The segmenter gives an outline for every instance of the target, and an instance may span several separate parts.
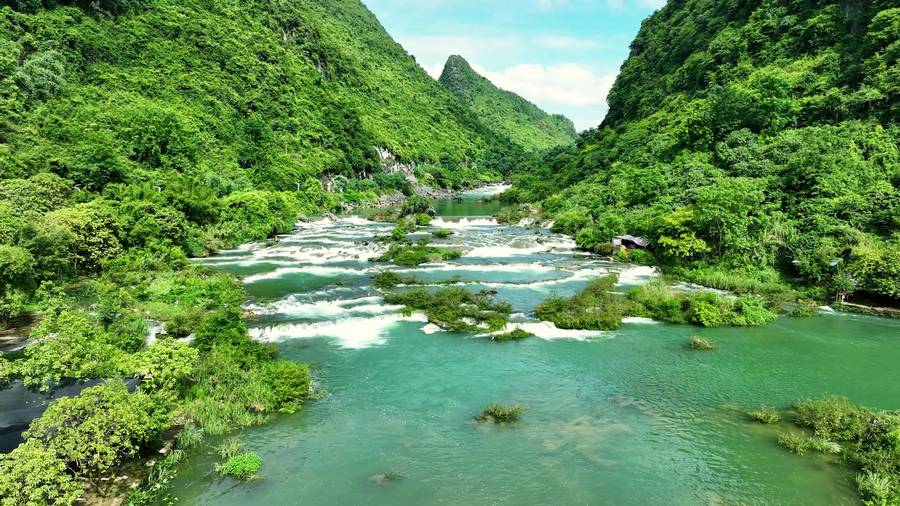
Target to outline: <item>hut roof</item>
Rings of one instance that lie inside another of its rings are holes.
[[[616,236],[612,239],[617,239],[621,241],[627,241],[631,242],[640,247],[646,247],[651,243],[648,239],[641,237],[629,235],[622,235],[620,236]]]

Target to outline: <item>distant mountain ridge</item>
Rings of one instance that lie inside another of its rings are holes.
[[[488,127],[509,138],[516,144],[529,151],[538,151],[573,144],[577,134],[573,122],[561,114],[548,114],[532,103],[512,92],[500,89],[489,80],[476,72],[462,56],[452,55],[447,62],[438,81],[464,102]]]

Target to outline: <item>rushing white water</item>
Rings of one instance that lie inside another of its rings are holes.
[[[417,328],[424,335],[444,332],[439,326],[428,323],[422,315],[402,315],[400,306],[385,304],[382,291],[372,285],[371,275],[392,268],[402,275],[415,277],[419,284],[428,287],[455,285],[474,290],[490,289],[500,291],[499,298],[510,302],[516,312],[506,330],[523,329],[542,339],[563,339],[582,340],[606,337],[603,332],[563,330],[533,317],[533,302],[554,294],[568,296],[584,287],[590,279],[611,273],[618,274],[620,286],[630,286],[660,275],[655,268],[613,263],[579,252],[573,239],[540,228],[499,225],[493,218],[482,216],[438,217],[432,221],[432,229],[449,229],[454,232],[449,238],[432,241],[437,245],[461,248],[463,257],[453,261],[400,268],[370,261],[387,250],[386,243],[377,239],[389,233],[394,225],[372,222],[356,216],[301,222],[293,233],[281,236],[266,245],[254,244],[225,252],[207,263],[241,276],[252,298],[243,308],[250,314],[251,336],[261,341],[279,341],[291,339],[330,338],[341,348],[360,349],[387,343],[394,327],[404,322],[427,323]],[[507,188],[500,185],[483,189],[478,195],[492,195]],[[629,319],[625,323],[647,323],[642,319]],[[431,236],[426,232],[419,232],[414,237]]]

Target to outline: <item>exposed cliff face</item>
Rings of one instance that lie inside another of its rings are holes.
[[[508,137],[520,146],[530,151],[539,151],[572,144],[577,134],[573,122],[561,115],[549,115],[535,105],[512,92],[499,89],[487,79],[480,75],[460,56],[450,56],[438,81],[464,102],[487,126]]]

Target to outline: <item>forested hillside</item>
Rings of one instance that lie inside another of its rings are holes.
[[[311,379],[306,365],[275,359],[275,349],[249,339],[240,306],[245,296],[235,277],[203,268],[186,258],[291,231],[298,217],[334,209],[341,201],[382,190],[410,190],[403,173],[384,174],[376,147],[391,151],[390,162],[414,162],[421,183],[459,186],[501,176],[531,159],[524,151],[484,126],[469,110],[418,66],[358,0],[78,0],[0,0],[0,331],[30,339],[24,351],[0,357],[0,388],[12,380],[43,391],[73,380],[96,378],[140,378],[140,388],[131,394],[115,380],[53,405],[25,434],[27,441],[9,455],[0,455],[0,497],[15,504],[72,504],[82,493],[82,480],[88,480],[88,494],[123,494],[129,485],[104,481],[124,462],[148,450],[153,454],[176,427],[180,435],[170,459],[160,459],[150,478],[164,484],[179,453],[203,438],[265,421],[271,413],[294,411],[311,393]],[[160,489],[151,485],[130,504],[152,503]],[[327,193],[322,182],[333,181],[342,194]]]
[[[508,137],[524,149],[531,151],[539,151],[572,144],[577,135],[573,122],[561,115],[551,115],[514,93],[499,89],[487,79],[480,75],[460,56],[453,55],[449,58],[438,81],[464,102],[489,128],[493,128],[501,135]]]
[[[556,217],[556,228],[575,235],[585,248],[603,249],[612,235],[627,233],[649,237],[655,262],[700,273],[712,280],[720,269],[758,281],[773,281],[787,275],[831,291],[853,291],[894,300],[900,299],[900,125],[900,9],[894,1],[758,0],[674,0],[645,21],[609,97],[610,112],[601,127],[582,136],[574,149],[560,150],[549,158],[545,172],[521,178],[509,197],[525,201],[544,200],[543,211]]]

